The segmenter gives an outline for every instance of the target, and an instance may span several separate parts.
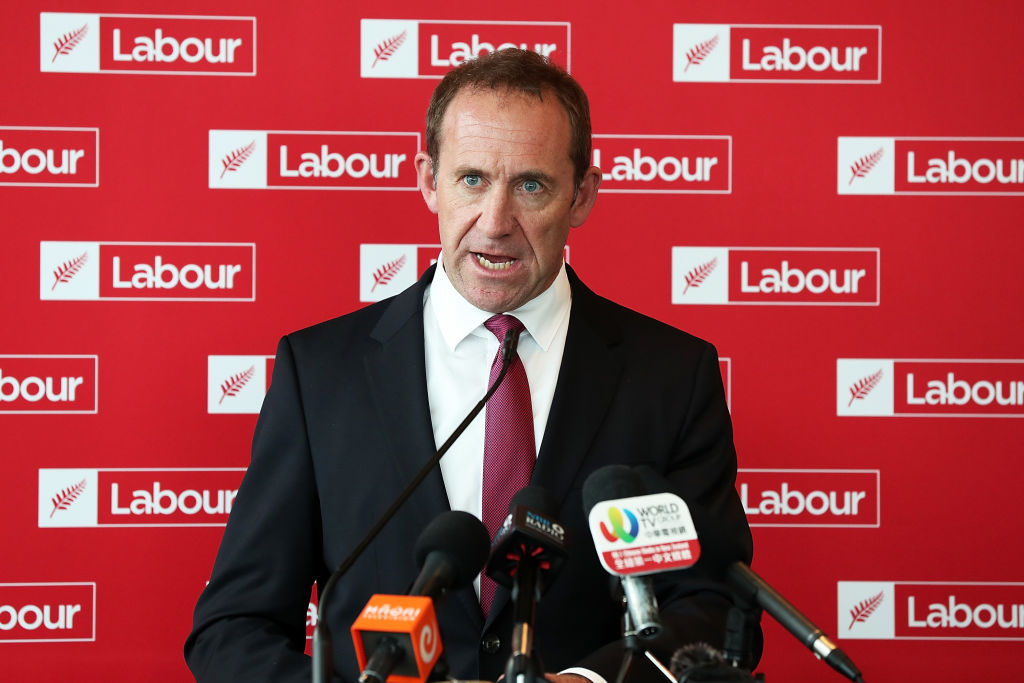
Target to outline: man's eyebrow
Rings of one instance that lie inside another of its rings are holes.
[[[474,175],[483,177],[487,175],[480,169],[472,166],[458,166],[452,169],[452,176],[457,178],[468,175]]]

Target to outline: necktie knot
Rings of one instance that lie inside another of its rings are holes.
[[[511,330],[522,332],[525,328],[522,322],[513,316],[505,314],[500,314],[493,316],[484,322],[484,326],[496,336],[501,341],[503,341],[507,333]]]

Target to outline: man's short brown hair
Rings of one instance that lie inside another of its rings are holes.
[[[438,167],[441,130],[444,116],[449,104],[462,89],[481,90],[486,89],[526,93],[542,100],[545,94],[552,93],[558,98],[568,116],[570,135],[568,154],[574,165],[574,179],[577,189],[590,165],[591,149],[591,124],[587,96],[576,80],[561,68],[535,52],[516,48],[505,48],[465,62],[448,72],[434,91],[426,115],[426,148],[436,174]]]

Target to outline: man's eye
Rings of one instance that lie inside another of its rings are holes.
[[[463,180],[466,185],[473,187],[479,186],[482,181],[480,176],[476,175],[468,175],[463,177]]]
[[[531,193],[540,192],[541,186],[539,182],[535,180],[527,180],[523,182],[522,186],[525,192]]]

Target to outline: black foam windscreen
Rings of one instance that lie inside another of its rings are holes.
[[[647,491],[642,479],[631,467],[624,465],[608,465],[594,471],[585,481],[582,492],[585,513],[589,514],[594,505],[603,501],[646,495]]]
[[[482,522],[473,515],[463,511],[448,511],[431,521],[417,539],[414,552],[417,566],[422,567],[428,555],[435,552],[443,553],[451,564],[454,574],[452,587],[457,588],[470,584],[485,564],[490,550],[490,538]]]
[[[509,506],[510,513],[517,506],[523,506],[539,514],[550,517],[554,517],[558,511],[558,502],[554,495],[544,488],[536,485],[531,485],[523,488],[512,497]]]

